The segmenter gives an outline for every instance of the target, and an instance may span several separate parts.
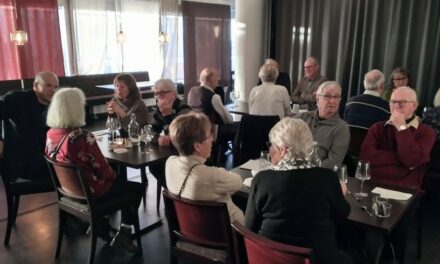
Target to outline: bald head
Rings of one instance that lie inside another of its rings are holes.
[[[219,75],[217,70],[213,68],[206,68],[202,70],[200,74],[200,81],[201,85],[206,86],[214,90],[218,84],[219,79]]]
[[[373,69],[365,74],[364,79],[364,86],[366,90],[372,91],[376,91],[380,93],[382,93],[384,86],[385,78],[382,72],[376,69]]]
[[[47,71],[42,71],[37,74],[34,81],[33,90],[34,90],[36,95],[39,102],[44,105],[48,105],[52,99],[53,95],[55,94],[56,90],[59,86],[59,82],[57,77],[54,73]]]

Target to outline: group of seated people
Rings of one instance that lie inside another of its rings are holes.
[[[279,115],[281,119],[269,132],[271,169],[259,172],[253,179],[245,213],[232,202],[231,195],[243,186],[241,176],[218,167],[207,166],[205,162],[212,154],[213,141],[227,142],[233,135],[235,127],[230,114],[213,91],[218,83],[218,72],[211,68],[204,69],[200,76],[201,85],[190,90],[188,105],[178,98],[176,88],[171,80],[161,78],[152,87],[157,104],[151,123],[159,146],[175,146],[180,156],[170,156],[166,162],[154,164],[149,169],[162,185],[173,193],[188,199],[226,202],[231,221],[243,223],[254,232],[280,242],[313,248],[317,263],[351,263],[350,256],[337,247],[336,223],[348,217],[351,208],[344,197],[348,189],[331,169],[342,163],[348,148],[350,133],[346,122],[338,114],[342,90],[336,81],[327,81],[319,73],[319,61],[311,56],[305,63],[306,75],[291,94],[291,100],[310,110],[290,118],[289,91],[275,83],[279,75],[278,65],[269,59],[261,68],[259,74],[262,84],[252,89],[249,100],[250,114]],[[0,100],[0,119],[14,121],[17,130],[14,147],[0,139],[0,156],[11,162],[2,164],[2,169],[19,178],[29,177],[37,172],[41,178],[48,175],[42,151],[59,161],[79,165],[84,171],[94,196],[102,201],[121,192],[131,192],[132,205],[122,212],[120,229],[115,236],[109,236],[108,221],[104,219],[99,235],[113,245],[119,245],[129,252],[136,253],[138,249],[131,239],[132,212],[137,210],[144,190],[141,184],[120,180],[102,154],[93,135],[81,128],[85,123],[85,96],[79,88],[64,88],[57,92],[58,82],[56,75],[50,72],[41,72],[36,76],[33,90],[10,92]],[[417,96],[414,90],[406,86],[397,87],[393,90],[388,104],[379,100],[384,87],[384,76],[379,70],[372,70],[365,75],[365,93],[348,100],[345,115],[347,122],[357,126],[368,126],[368,133],[362,145],[360,159],[369,160],[372,166],[372,179],[380,183],[407,188],[420,189],[431,149],[436,137],[434,130],[421,122],[415,114],[418,106]],[[130,114],[135,112],[137,122],[142,126],[148,123],[148,113],[132,75],[123,73],[114,78],[115,96],[107,105],[108,114],[117,116],[121,121],[121,130],[126,133]],[[314,167],[306,160],[313,141],[318,141],[322,168]],[[279,108],[264,100],[279,100]],[[404,77],[396,75],[396,83]],[[383,119],[372,121],[372,116]]]

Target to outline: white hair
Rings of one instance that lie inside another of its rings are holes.
[[[260,78],[262,82],[270,82],[275,83],[275,82],[277,79],[279,74],[279,70],[278,69],[275,65],[271,64],[263,64],[260,68],[259,74],[259,78]]]
[[[291,159],[297,158],[304,159],[308,156],[311,147],[313,143],[313,137],[311,132],[307,124],[303,120],[299,119],[295,119],[288,117],[286,117],[281,120],[270,130],[269,135],[269,139],[271,143],[276,149],[280,149],[282,146],[286,147]]]
[[[169,79],[158,79],[154,84],[153,89],[160,88],[165,91],[171,91],[175,93],[177,96],[177,89],[174,83]]]
[[[336,87],[341,94],[341,90],[342,91],[340,84],[338,82],[334,81],[328,81],[324,82],[319,86],[317,91],[317,95],[322,95],[325,91],[327,88],[331,88]]]
[[[382,72],[376,69],[373,69],[365,74],[364,79],[364,88],[367,90],[373,91],[377,91],[385,82],[385,78]]]
[[[47,117],[47,125],[52,128],[72,128],[81,127],[85,125],[85,107],[86,101],[84,93],[78,88],[64,88],[56,92],[49,106]]]

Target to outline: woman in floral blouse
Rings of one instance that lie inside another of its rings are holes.
[[[82,91],[77,88],[63,88],[55,94],[49,108],[47,116],[47,125],[52,128],[47,132],[46,149],[46,154],[63,163],[72,163],[79,166],[82,169],[97,203],[104,202],[109,198],[124,194],[130,193],[131,206],[122,211],[121,216],[121,225],[118,232],[114,237],[110,245],[116,245],[120,246],[130,253],[137,253],[138,249],[133,243],[131,238],[132,212],[137,212],[143,193],[143,186],[139,183],[120,180],[116,180],[117,176],[107,162],[100,149],[93,134],[81,129],[85,124],[85,97]],[[98,236],[108,241],[112,239],[109,235],[109,229],[105,230],[104,227],[109,227],[108,221],[98,225]],[[60,143],[61,146],[56,153],[56,150]]]

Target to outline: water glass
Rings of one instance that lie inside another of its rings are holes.
[[[347,170],[347,166],[343,164],[341,165],[335,165],[333,170],[337,173],[338,176],[341,183],[343,183],[347,184],[348,180]]]
[[[260,170],[266,170],[270,165],[270,159],[269,152],[267,151],[261,151],[260,154],[259,164]]]
[[[293,115],[297,115],[299,112],[299,104],[294,104],[292,105],[292,109],[291,111]]]
[[[377,216],[381,218],[386,218],[390,216],[392,205],[388,200],[388,199],[383,198],[378,195],[379,196],[374,196],[372,200],[372,208],[376,216]]]

